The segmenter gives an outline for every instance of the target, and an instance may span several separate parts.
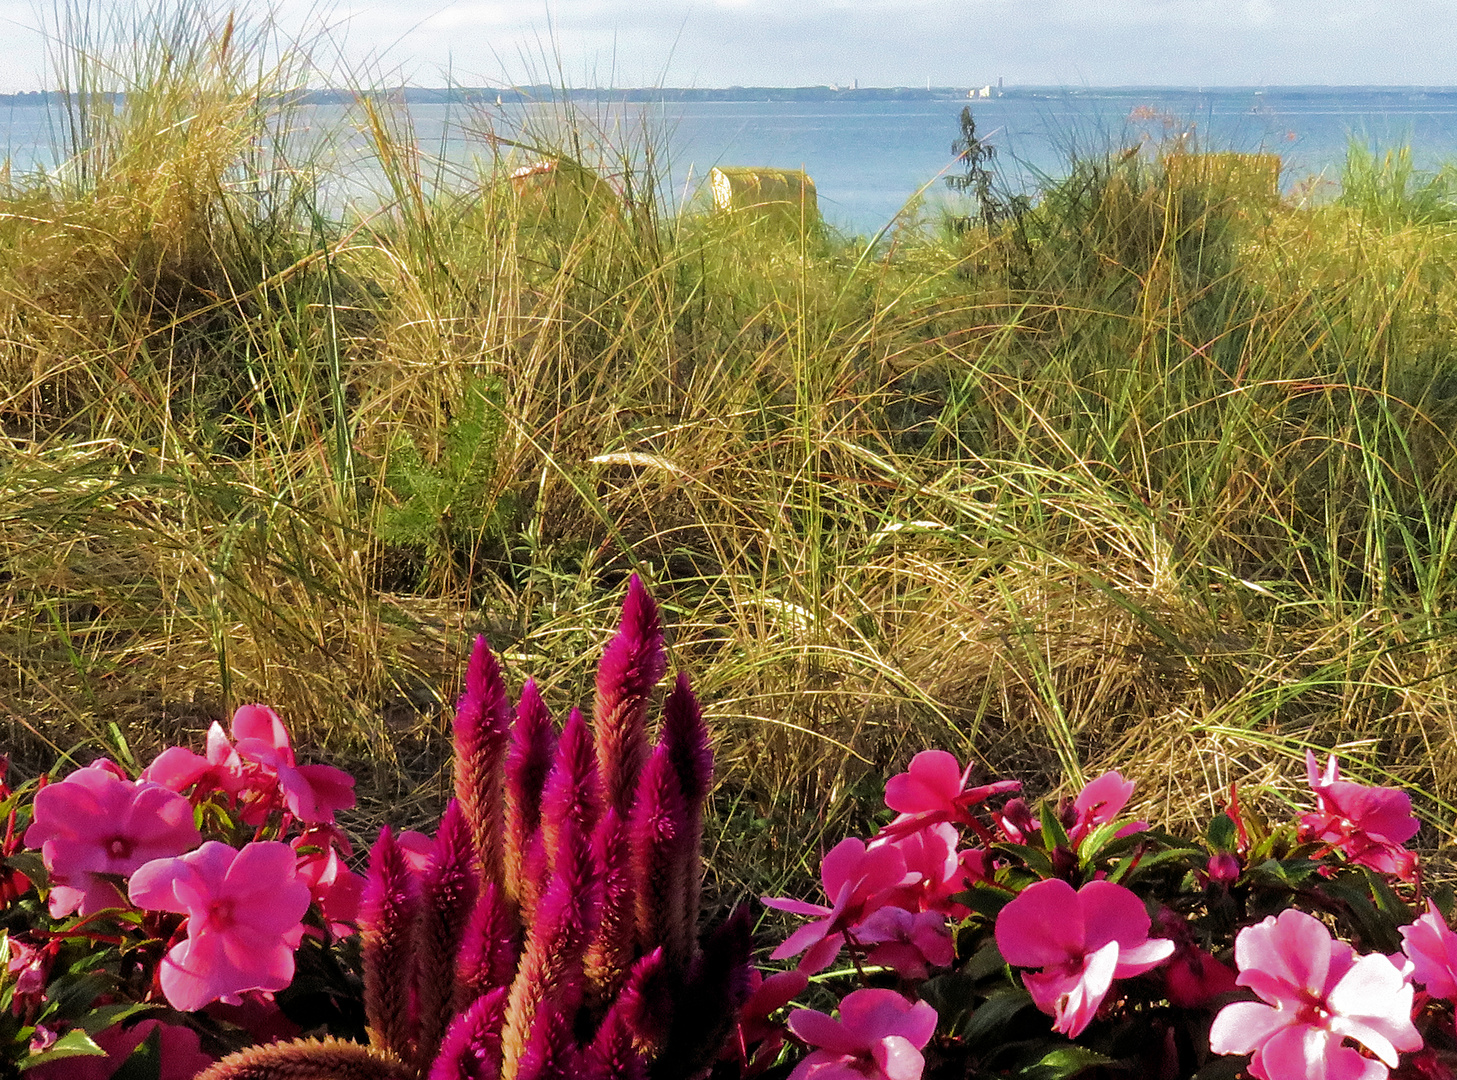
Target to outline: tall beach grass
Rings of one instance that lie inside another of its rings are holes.
[[[1149,816],[1194,821],[1237,780],[1274,801],[1297,795],[1306,747],[1338,747],[1357,776],[1412,785],[1438,851],[1457,800],[1457,447],[1457,246],[1448,181],[1352,150],[1340,199],[1314,206],[1254,194],[1164,154],[1080,159],[1015,221],[951,230],[898,228],[872,246],[817,228],[668,207],[651,133],[605,134],[580,114],[509,132],[489,110],[469,118],[479,153],[469,169],[439,161],[388,94],[361,90],[335,145],[303,137],[310,56],[262,23],[187,2],[87,24],[81,7],[58,45],[63,166],[7,178],[0,202],[0,707],[11,752],[34,767],[61,753],[131,755],[196,733],[248,700],[275,704],[316,754],[345,759],[361,775],[365,816],[421,814],[444,798],[444,732],[470,636],[484,631],[518,679],[533,674],[557,710],[582,700],[628,573],[641,572],[668,609],[673,663],[692,670],[718,736],[717,885],[724,895],[801,888],[819,848],[875,812],[883,777],[932,745],[1049,788],[1116,767],[1136,779]],[[512,187],[511,169],[561,160],[555,185]],[[339,146],[368,159],[342,181]]]

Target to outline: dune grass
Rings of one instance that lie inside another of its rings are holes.
[[[363,94],[332,145],[301,135],[308,56],[257,27],[188,4],[99,31],[66,53],[65,166],[8,179],[0,197],[0,705],[11,752],[33,767],[62,754],[138,756],[257,699],[277,706],[314,754],[340,759],[361,775],[364,819],[422,817],[443,799],[446,725],[471,634],[485,632],[516,680],[534,675],[557,711],[582,701],[629,572],[641,572],[668,611],[673,664],[691,669],[717,734],[719,778],[711,836],[722,895],[803,889],[821,847],[876,813],[882,781],[919,748],[943,747],[1046,790],[1116,767],[1138,780],[1144,813],[1178,823],[1205,816],[1233,780],[1294,797],[1306,747],[1338,747],[1357,776],[1412,785],[1436,851],[1457,802],[1457,447],[1457,289],[1448,182],[1353,150],[1341,199],[1319,207],[1239,195],[1143,155],[1079,161],[1018,222],[958,232],[897,228],[872,247],[814,229],[667,208],[648,133],[607,138],[580,114],[510,133],[483,111],[475,166],[436,162],[387,95]],[[582,178],[520,194],[506,174],[540,157],[575,161],[608,180],[612,196]]]

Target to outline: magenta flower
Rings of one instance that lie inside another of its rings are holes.
[[[1422,984],[1431,996],[1457,1002],[1457,934],[1451,930],[1433,902],[1428,898],[1427,913],[1400,930],[1404,944],[1404,953],[1413,965],[1412,981]]]
[[[1075,821],[1069,829],[1069,838],[1075,848],[1087,834],[1100,825],[1114,820],[1127,804],[1135,787],[1133,782],[1124,780],[1118,771],[1110,771],[1089,782],[1074,800]],[[1147,828],[1146,822],[1135,822],[1120,831],[1118,835],[1141,831]]]
[[[1403,971],[1381,954],[1356,956],[1348,944],[1333,940],[1327,928],[1314,917],[1293,908],[1240,931],[1234,944],[1240,985],[1252,989],[1264,1002],[1236,1002],[1222,1008],[1210,1032],[1210,1049],[1220,1054],[1251,1054],[1250,1073],[1261,1080],[1383,1080],[1398,1061],[1398,1051],[1420,1050],[1424,1042],[1410,1019],[1414,991]],[[1365,1057],[1343,1042],[1349,1037],[1362,1045],[1380,1061]]]
[[[1415,855],[1403,846],[1416,833],[1420,825],[1411,812],[1410,798],[1405,792],[1394,788],[1368,786],[1341,780],[1334,754],[1330,755],[1325,772],[1321,774],[1314,752],[1307,751],[1308,778],[1317,800],[1317,810],[1300,817],[1301,840],[1317,840],[1342,851],[1351,862],[1408,880],[1414,875]]]
[[[164,749],[141,774],[141,778],[180,793],[197,784],[198,794],[221,790],[234,798],[250,784],[247,770],[220,724],[215,721],[209,728],[206,741],[206,756],[200,756],[183,747],[175,746]]]
[[[246,990],[278,991],[287,987],[294,977],[294,951],[303,933],[301,921],[310,903],[309,887],[295,875],[296,854],[288,845],[277,842],[250,843],[240,851],[211,840],[188,855],[151,861],[133,873],[130,884],[131,901],[139,907],[187,914],[187,938],[170,948],[160,967],[161,988],[171,1006],[182,1011],[196,1010],[213,1001],[233,999]]]
[[[24,837],[27,846],[40,849],[53,883],[49,899],[50,914],[58,918],[78,910],[84,916],[107,907],[125,906],[125,900],[117,886],[99,874],[126,876],[150,860],[179,854],[196,846],[200,839],[188,800],[158,785],[119,778],[111,762],[97,762],[39,790],[34,799],[34,818]]]
[[[849,994],[840,1002],[840,1020],[814,1010],[802,1009],[792,1013],[787,1024],[793,1034],[814,1049],[792,1071],[788,1080],[919,1080],[925,1064],[921,1052],[934,1033],[938,1018],[935,1009],[924,1001],[912,1002],[890,989],[860,989]]]
[[[852,931],[858,943],[872,946],[866,958],[866,963],[892,968],[906,978],[925,979],[931,967],[947,967],[953,962],[955,949],[946,916],[936,911],[913,912],[897,907],[888,906],[877,909]]]
[[[786,898],[760,898],[766,906],[805,916],[822,916],[818,920],[801,927],[776,949],[770,958],[778,960],[806,952],[798,967],[808,975],[824,969],[837,956],[844,943],[844,932],[885,902],[888,895],[898,887],[915,884],[917,876],[907,872],[904,856],[893,846],[866,847],[863,841],[852,837],[844,840],[823,857],[821,871],[825,892],[832,902],[829,907]]]
[[[275,776],[286,807],[298,819],[307,823],[333,823],[335,811],[355,806],[354,778],[344,771],[328,765],[298,765],[285,728],[276,713],[262,705],[244,705],[235,712],[231,723],[236,752],[240,758],[263,766]]]
[[[350,854],[350,844],[342,832],[335,827],[326,825],[311,828],[289,842],[297,854],[296,875],[308,888],[312,899],[318,906],[333,935],[341,939],[352,933],[357,923],[365,879],[348,870],[341,857]]]
[[[885,897],[884,904],[912,911],[947,910],[950,896],[966,888],[967,874],[960,861],[957,849],[961,836],[953,824],[942,822],[929,825],[895,837],[881,837],[871,841],[870,848],[888,846],[900,851],[905,860],[907,871],[920,876],[915,883],[894,890]]]
[[[1091,1021],[1115,978],[1130,977],[1155,968],[1175,952],[1173,941],[1149,937],[1151,922],[1142,902],[1129,889],[1104,881],[1092,881],[1075,892],[1067,882],[1054,878],[1030,885],[998,913],[994,935],[1004,959],[1016,966],[1042,968],[1040,972],[1023,974],[1024,983],[1039,1009],[1055,1017],[1054,1029],[1075,1038]]]
[[[914,755],[907,772],[892,777],[886,784],[885,798],[888,806],[900,815],[880,831],[883,837],[897,837],[938,822],[969,826],[980,831],[984,827],[970,814],[970,808],[995,795],[1021,790],[1018,781],[999,781],[979,787],[967,787],[972,765],[962,770],[953,755],[945,751],[929,750]]]

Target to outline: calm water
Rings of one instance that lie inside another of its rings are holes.
[[[1012,185],[1030,186],[1039,175],[1059,176],[1071,151],[1088,153],[1166,139],[1191,128],[1202,148],[1278,152],[1284,160],[1287,187],[1314,175],[1337,181],[1349,138],[1359,139],[1380,150],[1410,144],[1418,166],[1426,169],[1457,158],[1457,88],[1301,88],[1239,89],[1031,90],[1018,88],[999,98],[968,101],[672,102],[657,104],[579,104],[577,108],[614,141],[640,144],[648,131],[678,196],[690,195],[715,164],[805,168],[817,184],[822,210],[830,221],[852,231],[871,232],[892,218],[919,188],[931,181],[926,197],[944,200],[946,188],[935,178],[953,162],[950,150],[962,104],[971,104],[980,134],[997,147],[999,165]],[[530,116],[538,126],[551,121],[525,105],[473,110],[464,106],[414,105],[410,114],[420,144],[459,166],[491,153],[481,133],[490,127],[505,133]],[[0,111],[0,154],[8,153],[18,171],[50,162],[51,128],[42,105],[18,105]],[[296,114],[306,141],[332,131],[336,138],[334,167],[359,190],[372,182],[350,119],[343,107],[319,106]]]

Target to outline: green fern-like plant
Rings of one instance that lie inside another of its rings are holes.
[[[383,541],[419,552],[424,558],[424,575],[450,575],[460,554],[469,554],[484,541],[499,533],[510,513],[509,499],[496,485],[497,458],[504,429],[502,388],[497,381],[473,375],[466,375],[459,409],[445,430],[437,458],[431,463],[413,437],[404,435],[391,447],[384,482],[396,502],[382,506],[377,531]]]

